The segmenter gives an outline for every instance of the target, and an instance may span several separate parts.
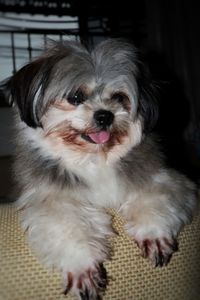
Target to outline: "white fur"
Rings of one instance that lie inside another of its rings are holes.
[[[107,58],[107,64],[99,67],[100,71],[96,74],[92,67],[95,62],[90,64],[92,76],[82,74],[88,79],[87,87],[84,80],[80,81],[87,90],[87,101],[75,106],[65,99],[65,77],[58,65],[57,76],[61,76],[62,87],[58,94],[62,93],[63,97],[57,98],[48,106],[40,120],[42,126],[34,128],[28,126],[16,116],[16,121],[18,133],[16,140],[18,148],[18,157],[16,161],[16,178],[22,186],[22,192],[17,205],[22,211],[22,225],[27,234],[28,241],[34,251],[46,266],[59,270],[62,274],[64,282],[68,289],[80,299],[97,300],[102,287],[105,283],[101,269],[104,262],[110,258],[111,253],[108,241],[108,237],[113,235],[111,218],[106,212],[108,208],[113,208],[121,214],[127,222],[125,229],[131,238],[136,241],[144,257],[148,258],[156,265],[165,265],[175,248],[174,242],[183,225],[190,221],[196,207],[195,186],[187,178],[176,172],[166,168],[160,160],[158,151],[143,133],[144,116],[140,115],[138,108],[139,103],[137,86],[134,77],[137,69],[134,62],[129,59],[128,54],[132,57],[132,48],[128,47],[125,52],[120,42],[121,54],[114,49],[114,57],[122,59],[121,67],[124,67],[124,60],[127,60],[123,77],[116,66],[116,62]],[[94,121],[94,113],[101,109],[106,110],[113,114],[114,121],[107,129],[111,137],[109,145],[91,143],[84,138],[83,133],[88,135],[88,130],[93,130],[97,133],[103,128],[98,128]],[[54,95],[59,87],[59,80],[53,79],[45,91],[44,102],[48,103],[47,95]],[[120,90],[126,93],[129,106],[111,99],[112,95]],[[42,87],[41,85],[33,100],[33,114],[36,120],[36,105]],[[73,56],[64,73],[73,75]],[[59,183],[59,176],[66,176],[71,185]],[[101,63],[102,55],[99,47],[97,54],[96,68]],[[86,55],[86,50],[77,52],[78,46],[74,46],[77,60],[81,54]],[[87,68],[82,59],[77,64],[76,73],[81,62],[83,68]],[[45,162],[38,171],[36,158],[40,162]],[[72,139],[64,140],[68,133],[74,135]],[[108,76],[104,82],[105,74],[103,70],[108,67]],[[72,83],[67,76],[66,82],[72,90]],[[55,173],[58,178],[51,177],[51,171]],[[114,74],[111,67],[114,62]],[[68,50],[72,51],[71,45]],[[78,142],[73,144],[72,140]]]
[[[42,183],[37,188],[27,191],[23,194],[18,202],[20,206],[28,206],[24,213],[24,228],[29,228],[29,238],[30,242],[43,258],[44,263],[65,270],[73,270],[68,264],[74,264],[76,268],[82,268],[80,262],[76,257],[76,262],[70,259],[69,263],[67,257],[71,256],[75,249],[81,254],[85,244],[86,257],[90,252],[88,245],[88,239],[81,230],[81,219],[90,220],[89,227],[86,226],[86,233],[91,236],[98,254],[93,250],[92,251],[94,259],[103,260],[107,257],[99,255],[99,250],[103,246],[102,242],[106,235],[112,234],[110,219],[102,209],[109,208],[114,208],[119,211],[122,215],[128,221],[125,227],[127,231],[134,239],[139,240],[147,238],[158,238],[165,236],[177,235],[183,223],[187,223],[188,219],[187,212],[182,207],[182,202],[187,201],[187,205],[192,208],[194,204],[194,199],[184,191],[180,185],[183,182],[178,183],[179,192],[177,186],[176,177],[171,178],[168,170],[164,169],[158,173],[152,175],[151,186],[148,185],[141,190],[136,186],[127,185],[122,178],[117,175],[114,166],[113,153],[109,153],[107,159],[103,156],[91,153],[87,154],[75,153],[59,145],[57,151],[51,145],[48,139],[44,139],[42,133],[41,129],[34,130],[26,126],[24,133],[26,141],[37,144],[45,155],[53,156],[55,158],[62,157],[62,163],[71,171],[86,179],[89,189],[83,190],[79,193],[75,190],[64,189],[60,192],[54,185],[50,186],[46,184]],[[46,235],[52,237],[49,242],[48,240],[43,244]],[[137,138],[137,129],[133,127],[132,129]],[[95,237],[102,239],[100,244],[95,240]],[[130,149],[125,147],[124,153],[121,154],[122,156]],[[75,246],[73,243],[80,243],[80,247]],[[98,222],[102,225],[96,228]],[[118,150],[116,150],[116,156],[118,156]],[[127,145],[131,144],[129,139]],[[69,227],[69,231],[65,230]],[[71,247],[68,246],[72,243]],[[95,231],[93,231],[95,225]]]

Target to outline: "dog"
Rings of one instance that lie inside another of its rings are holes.
[[[65,294],[70,293],[82,300],[96,300],[102,297],[108,281],[103,263],[111,257],[111,251],[108,240],[113,235],[112,218],[107,212],[107,208],[113,208],[126,222],[124,229],[131,239],[137,243],[143,257],[149,259],[154,266],[166,266],[172,255],[177,249],[177,237],[183,226],[191,221],[197,206],[196,187],[186,176],[166,166],[165,160],[152,130],[158,118],[158,107],[154,95],[154,88],[148,71],[139,58],[138,50],[131,43],[121,39],[106,39],[95,47],[89,50],[78,42],[69,41],[59,42],[51,42],[47,50],[36,59],[23,67],[7,83],[10,93],[10,98],[15,107],[16,149],[16,158],[14,166],[15,177],[20,189],[20,196],[16,204],[21,211],[21,223],[30,246],[39,259],[48,267],[58,270],[62,275],[65,286]]]

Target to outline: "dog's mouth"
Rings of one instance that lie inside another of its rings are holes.
[[[87,134],[89,135],[82,134],[81,137],[88,142],[95,144],[104,144],[110,140],[111,135],[109,131],[108,131],[103,130],[98,132]]]

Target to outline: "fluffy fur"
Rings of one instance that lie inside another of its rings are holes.
[[[61,271],[66,288],[65,293],[73,293],[79,299],[97,300],[106,288],[107,278],[103,264],[110,256],[108,237],[112,235],[111,217],[106,213],[106,208],[114,208],[126,221],[125,230],[141,249],[141,254],[152,262],[156,266],[166,265],[173,252],[177,250],[176,238],[183,225],[191,221],[196,206],[195,185],[184,176],[166,167],[155,141],[149,132],[156,121],[157,115],[157,107],[154,99],[152,87],[144,67],[137,57],[137,51],[132,45],[122,40],[108,39],[89,52],[81,44],[73,42],[53,43],[44,54],[18,71],[8,83],[13,101],[16,105],[16,150],[17,154],[15,166],[16,179],[21,187],[21,195],[18,201],[18,206],[22,211],[22,225],[27,234],[29,244],[45,265]]]

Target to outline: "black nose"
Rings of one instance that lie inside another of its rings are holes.
[[[94,118],[96,125],[100,127],[105,128],[109,126],[113,123],[114,118],[114,114],[112,112],[105,110],[99,110],[94,113]]]

